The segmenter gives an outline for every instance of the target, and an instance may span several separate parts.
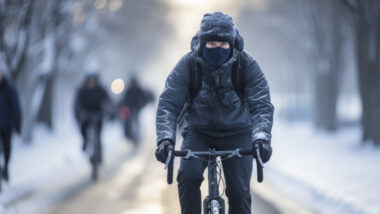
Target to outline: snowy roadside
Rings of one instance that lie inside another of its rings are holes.
[[[370,145],[360,146],[360,129],[356,127],[345,128],[334,134],[315,131],[309,123],[296,124],[277,122],[273,130],[273,143],[274,151],[273,158],[265,169],[265,183],[253,187],[267,199],[277,202],[280,210],[292,210],[292,205],[287,202],[294,201],[306,206],[302,208],[296,205],[293,208],[308,211],[296,213],[368,213],[372,214],[380,213],[380,189],[377,184],[380,179],[380,148],[375,148]],[[279,194],[272,194],[268,189],[274,190]]]
[[[37,127],[34,136],[34,142],[30,145],[24,145],[18,137],[14,138],[11,163],[10,168],[10,182],[7,184],[3,184],[3,190],[0,195],[0,213],[39,213],[60,197],[63,191],[77,183],[82,181],[82,186],[85,184],[89,185],[90,171],[89,163],[81,149],[81,139],[79,133],[74,125],[68,126],[53,133],[50,132],[43,127]],[[112,167],[117,162],[125,158],[131,150],[130,146],[123,137],[120,126],[116,123],[105,124],[102,138],[104,147],[104,169]],[[106,173],[105,169],[100,173]],[[36,200],[31,200],[31,198],[36,198]]]

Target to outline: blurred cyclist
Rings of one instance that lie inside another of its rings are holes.
[[[100,83],[98,73],[88,73],[85,78],[82,86],[77,90],[74,107],[75,117],[80,127],[80,130],[83,137],[83,142],[82,149],[86,151],[87,141],[87,131],[90,125],[95,125],[96,129],[96,137],[101,143],[101,137],[102,125],[103,119],[105,115],[112,117],[112,106],[111,101],[108,94],[104,88]],[[96,118],[96,120],[92,120],[92,118]],[[96,124],[91,124],[93,122]],[[102,153],[100,150],[100,154]]]
[[[21,126],[21,116],[19,103],[18,96],[16,89],[13,85],[10,80],[8,80],[0,71],[0,140],[2,143],[4,154],[4,167],[2,176],[4,180],[8,181],[9,177],[8,166],[11,153],[11,135],[13,130],[20,134]]]
[[[138,81],[137,77],[133,76],[129,82],[129,86],[126,91],[120,103],[119,114],[124,123],[124,130],[125,136],[133,142],[136,147],[139,142],[139,116],[140,112],[146,105],[154,100],[154,96],[153,96],[152,92],[142,88]]]

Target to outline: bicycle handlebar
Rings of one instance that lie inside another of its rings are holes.
[[[184,159],[199,158],[201,157],[199,156],[212,156],[228,158],[236,157],[240,158],[244,156],[254,155],[256,160],[257,174],[257,180],[260,184],[263,180],[263,170],[264,166],[260,156],[259,147],[255,145],[255,150],[244,150],[240,149],[223,151],[195,151],[195,152],[190,150],[178,151],[173,150],[173,147],[171,147],[170,146],[167,160],[165,164],[165,169],[168,169],[167,178],[167,183],[172,185],[173,179],[174,157],[183,157]]]

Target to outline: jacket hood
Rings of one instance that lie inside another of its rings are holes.
[[[191,50],[200,53],[201,51],[201,47],[205,42],[214,40],[219,41],[228,41],[233,48],[242,51],[244,48],[244,44],[243,39],[240,35],[238,29],[235,27],[231,16],[224,14],[220,12],[216,12],[212,13],[206,13],[203,17],[200,28],[196,35],[192,38],[191,45]]]

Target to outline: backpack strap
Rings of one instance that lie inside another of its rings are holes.
[[[239,51],[235,62],[233,65],[232,71],[231,78],[234,88],[234,89],[242,101],[244,100],[245,80],[244,73],[245,75],[246,64],[244,56],[241,55],[243,54]]]
[[[181,111],[178,117],[177,123],[179,127],[183,127],[182,126],[185,120],[185,115],[191,106],[193,99],[196,97],[200,90],[202,85],[202,74],[200,64],[195,61],[190,55],[188,59],[189,61],[189,73],[189,97]]]
[[[189,71],[190,79],[189,77],[190,82],[189,87],[189,102],[191,103],[195,97],[196,97],[200,90],[202,86],[202,74],[200,64],[190,57],[189,67]]]

